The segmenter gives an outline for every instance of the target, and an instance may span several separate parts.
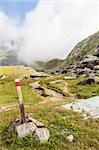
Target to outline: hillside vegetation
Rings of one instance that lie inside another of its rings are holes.
[[[9,78],[9,77],[16,78],[21,78],[27,76],[29,76],[31,71],[35,71],[33,69],[29,67],[19,66],[0,66],[0,75],[4,75]]]
[[[74,102],[76,100],[77,96],[81,98],[84,98],[84,96],[90,97],[94,95],[99,95],[98,90],[98,84],[92,84],[91,86],[95,88],[90,88],[90,85],[85,86],[81,85],[76,84],[84,79],[81,77],[78,78],[70,81],[66,80],[65,80],[63,75],[52,76],[46,77],[33,78],[29,78],[29,72],[27,72],[31,69],[26,67],[20,66],[12,66],[10,67],[0,67],[0,74],[2,71],[2,74],[7,76],[7,78],[5,79],[0,80],[0,150],[78,150],[97,150],[99,146],[98,140],[99,138],[99,134],[98,130],[99,124],[99,120],[90,118],[89,120],[84,120],[81,114],[79,113],[63,109],[62,106],[63,105],[70,102]],[[26,112],[28,113],[32,113],[34,117],[43,123],[49,129],[51,137],[50,137],[49,141],[45,144],[39,144],[36,140],[32,135],[28,136],[25,138],[17,138],[16,134],[8,131],[8,128],[13,119],[17,117],[19,114],[18,100],[16,90],[15,83],[14,79],[18,77],[22,78],[21,79],[21,85],[23,96],[24,101],[26,108]],[[40,84],[40,86],[45,88],[49,87],[58,94],[58,96],[55,100],[53,96],[41,95],[39,94],[41,93],[37,93],[32,89],[30,88],[30,84],[36,85],[35,84],[35,82]],[[71,95],[66,95],[60,97],[60,92],[63,92],[63,87],[67,86],[69,94]],[[74,140],[71,142],[68,141],[66,137],[71,134],[74,136]],[[9,109],[2,110],[2,106]],[[28,78],[24,78],[26,75]],[[66,83],[68,83],[68,87],[67,85]]]
[[[64,60],[58,59],[53,59],[46,62],[38,61],[37,61],[35,66],[33,65],[34,68],[39,71],[40,70],[46,71],[47,70],[53,70],[54,69],[58,66],[63,62],[64,62]]]
[[[93,54],[99,44],[99,32],[96,33],[88,37],[77,44],[73,49],[66,59],[64,63],[66,65],[72,64],[78,61],[80,61],[86,57],[88,55]]]

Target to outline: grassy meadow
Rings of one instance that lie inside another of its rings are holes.
[[[35,79],[28,80],[24,78],[23,80],[23,77],[29,76],[28,68],[20,69],[20,72],[19,70],[20,66],[12,67],[14,66],[10,67],[0,67],[0,75],[2,74],[8,77],[6,79],[0,80],[0,107],[5,106],[15,105],[11,110],[5,111],[1,111],[0,114],[0,150],[98,150],[99,148],[99,120],[97,119],[91,119],[84,121],[82,115],[79,113],[74,112],[66,110],[61,107],[62,105],[67,103],[71,100],[72,101],[71,97],[67,96],[65,100],[55,101],[56,102],[48,101],[46,96],[46,102],[44,102],[44,98],[41,96],[37,94],[30,88],[29,84],[35,81],[33,80]],[[22,78],[21,81],[21,85],[23,96],[24,101],[26,108],[26,112],[28,113],[32,113],[34,117],[43,123],[49,129],[50,133],[50,137],[49,141],[45,144],[39,144],[36,140],[32,135],[25,138],[17,138],[16,134],[8,131],[8,128],[11,122],[15,118],[19,115],[18,99],[17,96],[15,84],[15,78]],[[64,81],[68,83],[68,90],[73,94],[74,98],[74,99],[79,98],[85,98],[93,96],[99,95],[99,86],[98,84],[94,84],[85,86],[81,86],[77,84],[79,81],[83,80],[83,78],[78,78],[74,80],[64,80],[62,76],[52,76],[54,77],[50,79],[48,78],[43,78],[37,79],[42,85],[45,84],[49,87],[48,82],[53,80],[60,79]],[[70,143],[66,138],[66,137],[71,134],[74,136],[74,140]],[[58,84],[54,85],[54,90],[59,90],[59,92],[62,91],[61,86],[58,89]],[[53,87],[53,86],[50,85],[50,87]]]

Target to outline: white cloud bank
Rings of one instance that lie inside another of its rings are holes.
[[[20,25],[19,26],[19,21],[8,17],[4,12],[0,12],[0,37],[13,39],[17,39],[21,37],[24,39],[24,44],[21,45],[19,53],[20,58],[24,60],[28,63],[38,59],[44,59],[57,58],[55,57],[61,58],[65,58],[67,55],[72,49],[75,44],[87,36],[96,32],[99,30],[99,3],[96,1],[91,2],[85,1],[80,1],[82,2],[70,0],[72,1],[60,0],[40,0],[37,5],[35,9],[34,9],[30,12],[27,13],[24,22]]]

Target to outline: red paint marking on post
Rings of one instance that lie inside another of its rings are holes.
[[[16,86],[20,86],[20,82],[16,82]]]
[[[23,100],[22,93],[20,85],[20,83],[19,79],[15,79],[15,82],[17,90],[18,97],[19,101],[19,105],[21,116],[21,123],[24,123],[25,121],[25,110]]]

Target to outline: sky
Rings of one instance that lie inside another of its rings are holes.
[[[24,21],[25,17],[25,14],[29,11],[33,10],[35,8],[38,1],[39,0],[0,0],[0,9],[6,13],[9,17],[13,17],[16,16],[20,17],[20,21]]]
[[[8,38],[10,39],[19,40],[23,39],[18,51],[18,54],[20,58],[26,62],[31,63],[32,61],[42,59],[42,60],[56,58],[62,58],[60,59],[66,58],[66,57],[77,43],[88,36],[98,31],[99,29],[99,0],[45,0],[0,0],[0,37],[4,38],[4,39]]]

